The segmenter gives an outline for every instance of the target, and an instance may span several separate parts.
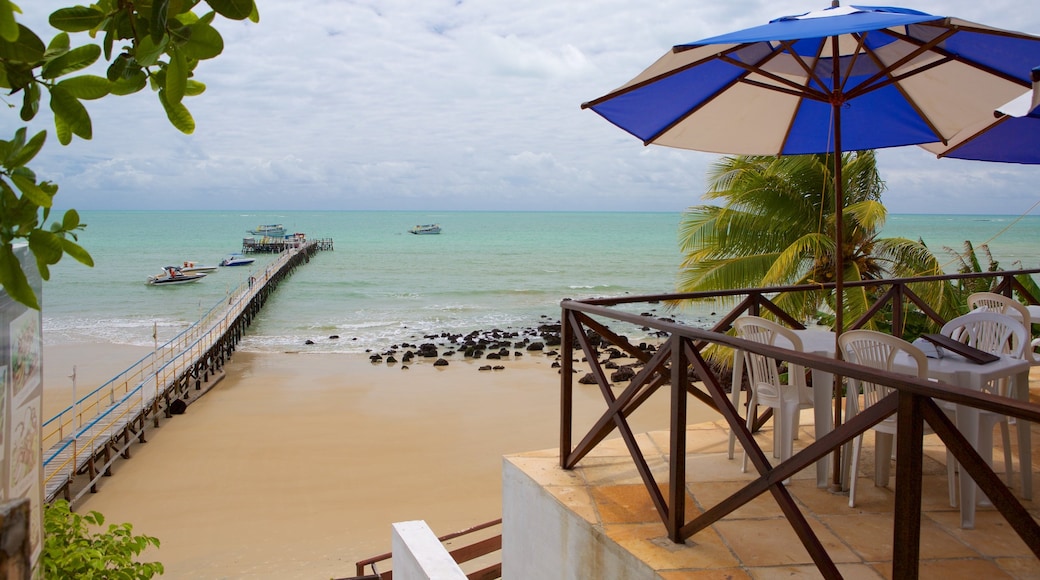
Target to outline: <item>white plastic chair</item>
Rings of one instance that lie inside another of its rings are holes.
[[[1021,322],[1010,316],[989,311],[975,310],[965,315],[952,319],[943,326],[940,333],[980,350],[993,354],[1004,355],[1023,360],[1030,339],[1025,327]],[[979,410],[979,430],[978,447],[979,451],[990,450],[981,454],[992,467],[993,427],[999,424],[1001,429],[1007,485],[1011,485],[1013,476],[1012,451],[1007,417],[990,411]],[[1001,380],[992,383],[983,388],[983,392],[1014,398],[1013,381]],[[943,408],[952,412],[956,406],[950,403],[942,403]]]
[[[769,357],[745,351],[744,362],[750,385],[750,396],[747,414],[747,425],[750,430],[756,415],[756,405],[770,406],[774,411],[774,458],[779,453],[781,461],[787,460],[793,453],[793,440],[797,438],[800,410],[813,407],[812,390],[806,385],[804,368],[798,365],[789,364],[786,380],[780,378],[779,361]],[[776,345],[777,339],[782,337],[791,344],[793,350],[802,351],[802,340],[789,329],[770,320],[754,316],[745,316],[733,321],[737,337],[763,344]],[[747,471],[747,454],[745,450],[742,471]]]
[[[850,330],[840,335],[838,341],[844,356],[848,362],[886,371],[901,372],[893,366],[897,356],[904,353],[916,363],[916,377],[928,379],[928,363],[925,354],[919,349],[908,342],[884,333],[868,330]],[[873,427],[875,434],[875,486],[888,486],[893,439],[897,430],[897,420],[895,413]],[[893,391],[890,387],[848,377],[849,390],[846,399],[846,415],[850,418],[859,412],[879,402]],[[849,507],[855,507],[857,477],[863,438],[862,434],[854,438],[851,459],[851,470],[849,490]],[[955,502],[954,464],[948,451],[947,458],[948,483],[951,505]],[[860,408],[860,392],[864,401]],[[925,424],[925,433],[931,433]]]
[[[1028,308],[1020,302],[1001,294],[990,292],[977,292],[970,295],[967,301],[968,307],[973,311],[988,311],[1011,316],[1022,323],[1026,331],[1027,337],[1031,338],[1032,321]],[[1032,365],[1040,364],[1040,360],[1035,356],[1034,349],[1040,345],[1040,337],[1030,343],[1029,347],[1025,349],[1024,356]]]

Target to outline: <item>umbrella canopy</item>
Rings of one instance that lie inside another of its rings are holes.
[[[971,123],[990,117],[993,111],[1030,88],[1030,70],[1040,62],[1040,41],[1038,37],[996,29],[953,18],[930,15],[914,10],[885,7],[840,7],[777,19],[766,25],[677,46],[625,85],[584,105],[646,143],[718,153],[780,155],[871,149],[948,140]],[[835,131],[840,128],[841,141],[835,142]],[[840,127],[834,111],[840,112]]]
[[[1040,69],[1033,69],[1033,90],[998,108],[992,118],[980,122],[959,132],[948,144],[934,143],[920,145],[938,156],[970,160],[1026,164],[1040,164]]]
[[[1040,60],[1040,37],[998,29],[954,18],[894,7],[833,6],[828,9],[779,18],[765,25],[676,46],[622,87],[583,105],[645,143],[717,153],[778,155],[832,153],[836,162],[844,150],[859,150],[948,141],[971,124],[992,118],[993,110],[1030,89],[1030,71]],[[843,330],[842,252],[835,252],[836,285],[836,331]],[[842,204],[840,163],[834,163],[835,206]],[[835,208],[835,237],[843,232],[840,207]]]
[[[725,154],[778,155],[832,153],[835,197],[835,246],[842,248],[842,193],[841,152],[937,142],[946,143],[966,127],[992,117],[994,110],[1030,89],[1030,70],[1040,62],[1040,37],[998,29],[954,18],[894,7],[839,6],[836,0],[829,9],[779,18],[764,25],[673,47],[642,73],[609,94],[582,104],[645,143]],[[835,332],[840,335],[844,327],[842,251],[835,251]],[[840,424],[840,400],[835,400],[835,422]]]

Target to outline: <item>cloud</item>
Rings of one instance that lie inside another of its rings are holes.
[[[33,164],[40,176],[60,183],[59,204],[83,209],[217,208],[238,209],[462,209],[677,211],[700,202],[711,154],[645,146],[579,105],[624,83],[675,44],[688,42],[817,7],[799,1],[744,0],[698,4],[675,0],[647,3],[607,0],[583,3],[534,0],[512,2],[435,0],[423,1],[270,0],[260,3],[260,24],[215,21],[225,40],[225,54],[199,65],[196,77],[208,86],[204,95],[185,100],[198,123],[194,135],[186,136],[171,128],[153,92],[87,103],[96,127],[93,141],[57,146],[46,110],[32,127],[51,131],[51,143]],[[893,212],[1014,213],[1036,194],[1037,168],[940,161],[914,147],[882,152],[881,169],[890,189],[883,199]],[[941,9],[964,19],[1040,34],[1040,14],[1009,0],[990,1],[983,12],[977,3],[960,0],[944,2]],[[47,15],[66,1],[35,0],[23,3],[24,21],[43,27]],[[936,3],[919,0],[902,4],[935,13]],[[1,129],[9,135],[18,124],[11,114]]]

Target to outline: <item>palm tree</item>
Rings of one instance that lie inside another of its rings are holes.
[[[831,163],[827,155],[796,156],[730,156],[721,158],[709,171],[709,189],[703,198],[722,201],[722,205],[702,205],[687,209],[679,225],[680,246],[685,257],[681,265],[677,287],[680,292],[688,292],[834,282],[835,245],[834,193]],[[943,273],[939,262],[921,240],[879,237],[887,213],[879,198],[884,188],[873,151],[844,153],[842,160],[844,189],[842,250],[844,265],[844,280],[876,280],[888,277],[908,277]],[[774,300],[789,313],[805,321],[818,317],[822,307],[834,308],[833,292],[809,292],[785,293]],[[845,320],[851,322],[862,316],[872,301],[869,288],[845,288]],[[941,284],[926,284],[912,288],[941,313],[949,311],[950,291]]]

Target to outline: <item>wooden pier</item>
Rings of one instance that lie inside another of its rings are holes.
[[[88,491],[94,492],[99,478],[110,474],[110,467],[118,458],[130,458],[132,443],[146,441],[146,429],[149,423],[158,428],[160,420],[182,412],[188,403],[204,393],[222,374],[222,369],[253,320],[277,286],[320,250],[332,248],[330,239],[327,246],[317,242],[307,242],[281,250],[282,254],[262,272],[241,285],[188,329],[119,375],[81,399],[44,424],[42,436],[45,501],[50,502],[62,495],[73,504]],[[76,496],[72,495],[74,486],[80,488]]]
[[[295,234],[291,236],[272,237],[266,236],[257,238],[253,237],[243,238],[242,253],[278,253],[308,245],[314,245],[318,251],[333,251],[333,241],[330,237],[313,240],[306,240],[303,234]]]

